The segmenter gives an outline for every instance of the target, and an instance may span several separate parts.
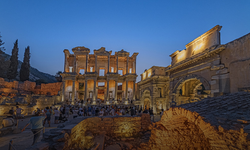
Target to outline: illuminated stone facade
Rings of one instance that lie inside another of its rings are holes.
[[[168,102],[169,88],[169,77],[165,75],[165,71],[166,67],[162,67],[154,66],[142,73],[141,76],[141,80],[139,83],[138,81],[139,93],[142,107],[147,109],[152,108],[153,108],[153,112],[155,112],[159,113],[161,110],[162,109],[166,110],[166,107],[170,104],[166,103]]]
[[[136,74],[136,58],[139,53],[135,53],[130,57],[128,52],[123,50],[116,52],[113,56],[111,51],[106,51],[104,47],[97,50],[94,50],[94,54],[90,54],[90,49],[83,47],[76,47],[72,49],[73,53],[74,54],[70,54],[69,50],[65,49],[64,51],[65,57],[64,72],[61,74],[63,83],[62,92],[62,101],[68,101],[73,103],[77,100],[82,100],[91,102],[91,104],[96,104],[96,102],[99,102],[107,104],[116,103],[121,101],[126,104],[130,100],[135,100],[135,84],[137,75]]]
[[[166,84],[168,90],[165,91],[166,98],[165,99],[166,107],[188,103],[195,102],[207,97],[214,97],[228,93],[232,93],[240,91],[250,91],[250,71],[249,67],[250,61],[250,33],[244,36],[231,42],[222,45],[220,41],[220,34],[221,26],[217,25],[191,42],[186,45],[186,49],[182,50],[178,50],[169,56],[172,58],[171,65],[166,67],[164,76],[169,80]],[[145,71],[142,75],[147,77],[142,79],[139,88],[140,92],[141,102],[143,106],[144,96],[147,90],[146,85],[149,89],[153,89],[159,85],[151,83],[149,86],[148,81],[153,77],[148,77],[145,75],[149,71]],[[149,97],[151,97],[151,108],[156,107],[153,99],[155,92],[151,90]]]

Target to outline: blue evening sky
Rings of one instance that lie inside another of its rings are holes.
[[[75,0],[71,1],[67,0],[5,0],[0,0],[0,30],[2,39],[5,43],[6,53],[10,54],[16,39],[19,39],[19,60],[23,60],[25,47],[29,45],[31,49],[31,65],[41,71],[54,75],[58,71],[63,71],[64,59],[63,49],[69,49],[72,54],[71,48],[78,46],[84,46],[90,49],[92,54],[94,49],[98,49],[106,46],[106,50],[115,52],[123,49],[133,54],[133,52],[139,52],[137,63],[137,71],[138,77],[144,70],[154,66],[168,66],[171,61],[169,55],[178,50],[184,49],[186,44],[216,25],[223,26],[221,30],[221,43],[225,44],[250,32],[250,0],[195,0],[191,1],[185,0],[166,0],[162,1],[158,0]]]

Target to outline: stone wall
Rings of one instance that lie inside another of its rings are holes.
[[[0,79],[0,92],[7,94],[12,93],[16,93],[17,90],[22,93],[22,91],[28,92],[36,94],[47,95],[58,95],[58,93],[61,89],[62,82],[52,83],[38,85],[37,86],[35,82],[28,81],[20,82],[17,81],[9,82],[3,80],[5,79],[1,78]],[[8,89],[10,90],[7,90]]]
[[[151,136],[149,142],[141,144],[141,150],[154,150],[177,149],[250,149],[250,143],[246,139],[247,133],[244,133],[244,129],[240,129],[240,131],[232,130],[225,130],[219,126],[218,130],[213,127],[210,123],[205,122],[201,116],[197,112],[192,112],[182,108],[171,108],[167,111],[165,111],[160,121],[150,126],[151,132]]]
[[[230,92],[238,92],[239,87],[240,88],[250,88],[249,64],[250,64],[250,33],[240,38],[226,44],[226,48],[225,50],[221,52],[221,63],[225,65],[225,68],[229,69],[230,73]]]
[[[88,118],[84,120],[79,123],[73,128],[72,127],[71,132],[69,140],[68,140],[65,148],[70,147],[74,147],[74,146],[78,147],[82,147],[82,143],[83,145],[87,139],[86,138],[87,134],[90,133],[94,135],[103,134],[104,134],[111,137],[116,137],[123,138],[134,137],[138,136],[139,132],[142,131],[148,130],[149,125],[151,124],[150,117],[148,114],[142,114],[142,116],[140,117],[116,117],[102,118],[96,117],[92,118]]]

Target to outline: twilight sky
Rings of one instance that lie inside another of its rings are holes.
[[[72,54],[71,48],[78,46],[84,46],[90,49],[92,54],[94,49],[98,49],[106,46],[106,50],[115,52],[123,49],[129,51],[131,56],[134,52],[139,52],[137,59],[137,71],[138,77],[145,69],[149,69],[152,66],[168,66],[171,61],[169,55],[178,50],[185,49],[185,45],[193,40],[216,25],[221,25],[221,43],[225,44],[250,32],[250,0],[193,0],[189,1],[185,0],[174,0],[176,1],[158,0],[76,0],[72,1],[66,0],[40,0],[0,0],[0,30],[2,39],[5,43],[6,53],[10,54],[16,39],[19,39],[19,60],[23,60],[25,47],[30,46],[31,56],[31,65],[41,71],[47,73],[54,75],[58,71],[63,71],[64,59],[63,49],[69,49]]]

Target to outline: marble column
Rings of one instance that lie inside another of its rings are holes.
[[[84,84],[85,88],[84,100],[87,101],[87,79],[85,79],[85,86]]]
[[[135,100],[135,81],[133,81],[133,100]]]
[[[126,80],[126,88],[125,99],[127,102],[128,98],[128,80]]]
[[[75,54],[74,58],[73,71],[73,72],[77,73],[76,68],[76,56]]]
[[[93,104],[97,103],[96,102],[96,96],[97,98],[96,89],[96,79],[94,79],[94,88],[93,92],[94,90],[93,97]]]
[[[117,93],[118,87],[117,80],[115,80],[115,101],[117,101]]]
[[[134,68],[134,72],[136,75],[136,58],[135,56],[135,60],[134,65],[135,63]]]
[[[98,72],[97,67],[97,55],[95,55],[95,72]]]
[[[117,56],[117,61],[116,70],[117,75],[118,73],[118,54]]]
[[[74,106],[75,96],[75,80],[73,80],[72,91],[71,104],[73,104]]]
[[[128,67],[129,57],[127,55],[127,57],[126,70],[126,74],[130,73],[128,71]]]
[[[110,55],[108,55],[108,71],[107,71],[109,74],[110,70]]]
[[[107,92],[106,95],[107,93],[106,98],[109,102],[109,80],[107,80]]]
[[[65,81],[63,81],[62,94],[61,92],[62,98],[62,102],[66,101],[65,100]]]
[[[87,71],[88,67],[88,54],[86,54],[86,62],[85,73],[89,71]]]
[[[67,64],[67,56],[65,54],[65,59],[64,68],[64,72],[66,72]]]

